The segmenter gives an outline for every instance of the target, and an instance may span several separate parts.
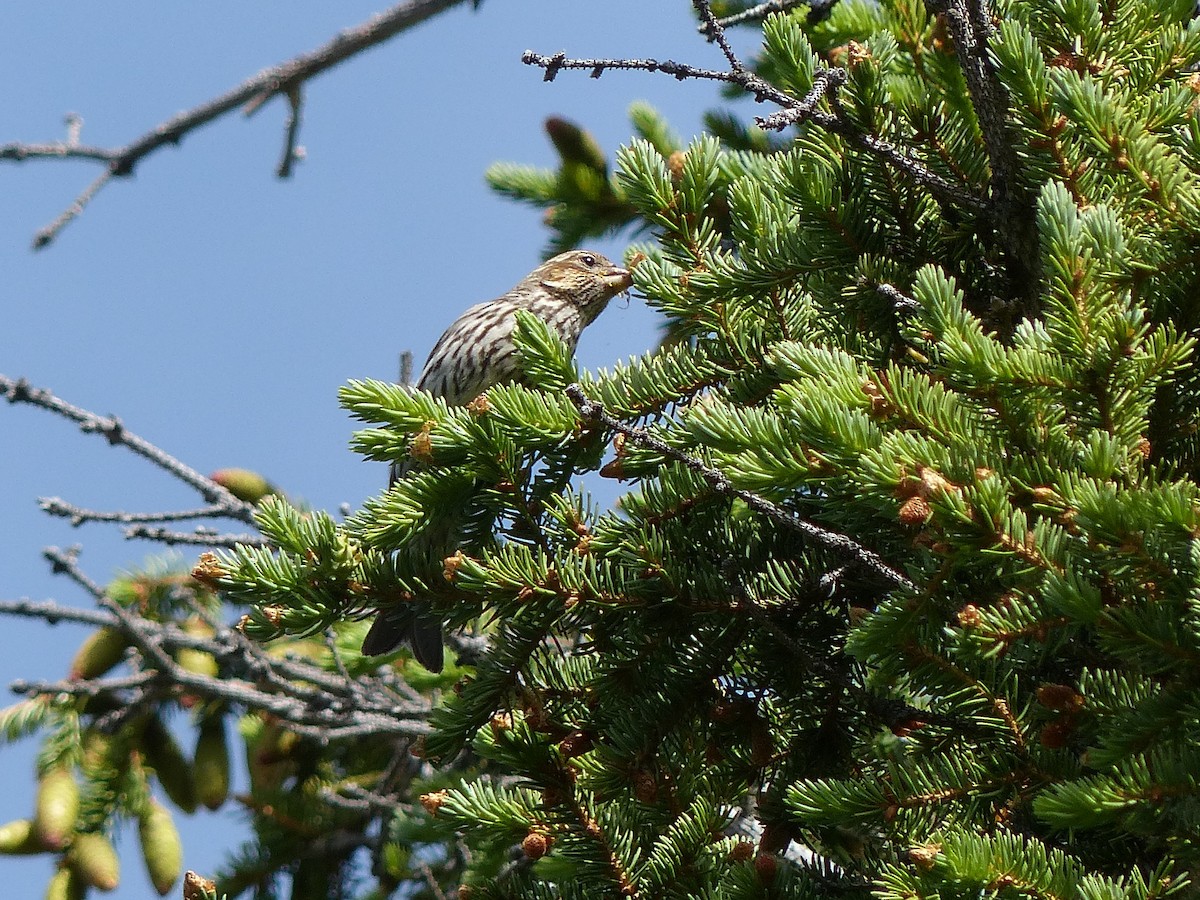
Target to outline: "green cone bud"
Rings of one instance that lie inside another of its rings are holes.
[[[217,715],[205,719],[201,724],[193,764],[194,777],[198,798],[209,809],[216,810],[224,803],[228,795],[230,782],[230,763],[226,737],[224,717]]]
[[[169,811],[156,801],[152,800],[139,820],[139,834],[143,856],[150,879],[160,896],[167,896],[181,875],[183,850],[180,837]]]
[[[17,819],[0,826],[0,854],[11,855],[22,855],[39,853],[46,849],[37,838],[33,821],[28,819]]]
[[[49,881],[45,895],[45,900],[83,900],[86,893],[86,887],[72,868],[60,868]]]
[[[178,744],[157,716],[151,716],[147,721],[142,738],[142,749],[147,763],[154,771],[167,796],[183,811],[190,814],[195,811],[197,803],[196,787],[191,766],[184,756]]]
[[[221,485],[238,499],[248,503],[257,503],[268,495],[279,495],[279,490],[261,475],[250,470],[238,468],[226,468],[215,472],[210,475],[211,480]]]
[[[74,776],[67,767],[56,767],[46,772],[39,781],[35,808],[34,828],[38,839],[46,849],[59,850],[65,847],[73,831],[79,807],[79,788]]]
[[[99,677],[110,670],[123,660],[129,641],[119,632],[110,628],[100,628],[94,632],[83,642],[72,661],[69,672],[68,678],[72,680],[86,680]]]
[[[599,173],[604,173],[607,168],[606,155],[592,134],[568,119],[552,115],[545,120],[544,127],[554,146],[564,163],[574,163],[581,164]]]
[[[94,832],[77,835],[68,852],[68,860],[79,877],[85,884],[106,892],[115,889],[119,883],[119,862],[113,846],[104,835]]]

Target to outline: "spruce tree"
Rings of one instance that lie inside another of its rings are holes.
[[[434,595],[461,661],[419,685],[435,689],[429,729],[413,750],[424,763],[376,856],[383,895],[406,866],[435,862],[444,890],[478,898],[932,896],[1147,897],[1186,892],[1200,853],[1200,587],[1196,333],[1200,192],[1200,28],[1191,1],[848,0],[805,5],[695,2],[701,31],[723,52],[726,66],[526,54],[551,80],[622,69],[713,80],[766,103],[753,126],[742,104],[708,116],[706,132],[683,145],[651,109],[633,109],[635,136],[611,165],[571,122],[549,126],[563,162],[554,172],[501,164],[488,173],[498,190],[548,210],[551,251],[615,229],[629,229],[636,288],[667,322],[660,349],[607,370],[583,373],[543,325],[526,317],[518,328],[525,378],[461,409],[402,385],[353,380],[340,399],[365,425],[353,448],[381,464],[419,458],[422,466],[342,522],[269,496],[256,515],[265,540],[206,558],[199,573],[229,601],[252,605],[242,629],[256,640],[303,640],[331,626],[361,636],[364,614]],[[328,781],[365,768],[349,748],[317,756]],[[742,60],[726,36],[733,28],[762,30],[761,50]],[[461,551],[430,559],[423,536],[455,529]],[[598,477],[622,486],[610,509],[589,497]],[[403,651],[385,662],[419,679]]]

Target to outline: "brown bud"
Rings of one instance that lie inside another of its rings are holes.
[[[932,497],[945,493],[960,493],[960,487],[929,467],[921,467],[918,472],[921,484],[918,490],[918,496]]]
[[[973,604],[967,604],[957,613],[956,618],[960,626],[967,629],[978,627],[982,620],[979,608]]]
[[[216,884],[213,880],[203,877],[190,870],[185,873],[183,888],[183,900],[206,900],[206,895],[215,895],[217,889]]]
[[[564,758],[569,759],[582,755],[590,751],[594,746],[591,736],[583,731],[577,730],[568,734],[559,744],[559,748]]]
[[[496,713],[491,719],[489,724],[494,736],[498,737],[502,733],[511,730],[513,726],[513,717],[511,712]]]
[[[656,780],[652,774],[644,770],[638,770],[633,777],[633,793],[637,800],[643,803],[652,804],[658,799],[658,786]]]
[[[526,857],[532,860],[540,859],[549,852],[554,842],[552,836],[532,829],[522,841],[521,847]]]
[[[754,844],[748,841],[738,840],[730,850],[728,855],[728,859],[733,862],[743,862],[749,860],[754,854]]]
[[[765,885],[773,882],[776,876],[778,868],[778,860],[774,855],[770,854],[761,853],[754,858],[754,869],[759,881]]]
[[[204,551],[199,557],[191,573],[192,578],[209,588],[216,589],[219,585],[219,581],[229,573],[221,564],[219,558],[216,554],[210,551]]]
[[[443,561],[443,576],[446,581],[453,582],[458,571],[466,557],[460,550],[451,556],[446,557]]]
[[[1068,715],[1049,723],[1042,729],[1039,735],[1039,742],[1048,749],[1060,749],[1066,745],[1075,729],[1074,719]]]
[[[908,856],[911,862],[918,868],[924,871],[928,871],[932,869],[937,857],[940,853],[941,848],[941,844],[928,844],[908,849]]]
[[[915,718],[908,718],[892,724],[890,727],[893,733],[899,737],[906,737],[914,731],[925,727],[927,723],[921,719]]]
[[[420,802],[424,809],[431,815],[435,815],[447,799],[449,794],[448,790],[438,790],[440,791],[430,792],[420,795]]]
[[[431,430],[435,423],[428,421],[414,437],[409,448],[409,456],[418,462],[429,463],[433,462],[433,454],[432,441],[430,435]]]
[[[912,496],[901,505],[898,515],[900,523],[907,525],[917,525],[924,524],[930,516],[932,511],[927,501],[919,496]]]
[[[676,150],[670,154],[667,160],[667,166],[673,181],[677,183],[682,177],[687,157],[686,153],[680,150]]]
[[[1038,702],[1045,707],[1056,712],[1076,712],[1085,705],[1085,698],[1074,688],[1068,685],[1060,684],[1045,684],[1038,688],[1036,694]]]
[[[458,887],[457,895],[458,900],[472,900],[473,896],[473,888],[469,885],[463,884]]]

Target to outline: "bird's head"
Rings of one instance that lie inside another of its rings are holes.
[[[572,250],[557,255],[541,265],[530,274],[529,279],[554,295],[570,301],[584,311],[589,320],[599,314],[613,296],[628,289],[632,284],[632,278],[628,270],[617,265],[601,254],[586,250]]]

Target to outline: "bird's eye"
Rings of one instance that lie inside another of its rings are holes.
[[[595,266],[597,262],[596,257],[590,254],[584,254],[580,256],[580,261],[586,266],[590,268]]]

